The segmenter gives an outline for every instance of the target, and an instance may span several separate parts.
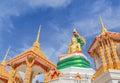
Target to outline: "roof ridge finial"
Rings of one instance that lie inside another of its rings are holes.
[[[40,47],[39,38],[40,40],[40,36],[41,24],[39,27],[37,36],[35,42],[34,41],[33,46],[38,47]]]
[[[108,32],[107,31],[107,29],[106,29],[102,20],[102,17],[100,15],[100,23],[102,27],[101,34],[104,33]]]
[[[6,66],[6,58],[8,55],[10,48],[10,46],[7,50],[3,60],[1,64],[5,66]]]

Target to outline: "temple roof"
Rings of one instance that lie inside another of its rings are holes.
[[[1,64],[0,65],[0,79],[4,80],[4,81],[8,80],[8,78],[9,74],[8,76],[9,73],[6,67],[6,58],[8,54],[9,50],[10,49],[8,49],[5,56],[4,57],[4,58]]]
[[[23,61],[25,57],[26,59],[27,57],[26,56],[30,54],[34,54],[39,56],[35,56],[39,58],[36,59],[44,59],[44,60],[49,62],[47,63],[53,64],[51,65],[55,66],[53,62],[52,62],[48,59],[40,48],[34,47],[32,45],[32,47],[28,49],[20,54],[19,54],[13,58],[8,61],[7,63],[8,65],[12,65],[12,63],[19,62],[19,61]]]
[[[1,64],[0,65],[0,79],[7,80],[8,78],[8,73],[9,73],[7,69],[5,68],[7,67]]]
[[[38,34],[35,41],[31,47],[20,54],[19,54],[13,58],[12,58],[6,63],[9,65],[15,64],[17,66],[15,67],[23,66],[19,68],[16,69],[20,69],[23,70],[24,73],[25,71],[26,64],[25,66],[26,61],[25,63],[27,56],[30,56],[35,58],[35,66],[34,67],[36,68],[32,68],[35,69],[37,68],[35,67],[39,67],[37,65],[41,66],[39,65],[41,65],[44,70],[48,68],[52,68],[50,67],[55,68],[56,68],[55,64],[47,58],[42,50],[41,50],[39,41],[40,33],[40,29],[39,27]],[[35,72],[37,72],[36,70]]]
[[[95,37],[95,38],[89,48],[88,51],[89,55],[91,53],[93,49],[97,48],[98,46],[99,41],[104,40],[102,39],[110,38],[117,42],[119,42],[120,40],[120,33],[115,32],[111,32],[109,31],[105,28],[101,18],[100,17],[100,22],[102,27],[101,34]],[[92,55],[92,57],[93,57],[93,56]]]

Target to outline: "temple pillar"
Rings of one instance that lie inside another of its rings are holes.
[[[96,66],[96,58],[97,60],[96,52],[93,52],[93,51],[89,54],[92,55],[93,55],[94,61],[94,65],[95,69],[97,69]]]
[[[108,68],[113,68],[113,62],[111,57],[110,52],[108,48],[107,40],[103,40],[103,43],[105,50],[106,55],[108,59],[108,63],[106,64],[108,64]]]
[[[46,71],[45,70],[44,77],[44,83],[48,83],[49,79],[50,70]]]
[[[8,83],[15,83],[15,78],[16,72],[14,64],[13,66],[12,64],[11,69],[9,73],[9,76]]]
[[[118,56],[116,50],[113,40],[109,38],[109,41],[112,53],[113,56],[114,66],[115,69],[120,69],[120,61]]]
[[[99,44],[100,56],[102,63],[103,71],[104,71],[107,69],[106,64],[107,66],[105,57],[104,55],[104,52],[102,46],[102,42],[99,41]]]
[[[96,70],[96,60],[97,58],[94,54],[94,64]]]
[[[27,58],[26,60],[26,64],[27,66],[25,74],[24,83],[32,83],[32,67],[34,63],[34,59],[32,58]]]

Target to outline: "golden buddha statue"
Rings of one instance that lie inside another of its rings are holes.
[[[80,43],[79,44],[74,36],[73,36],[70,44],[68,49],[68,53],[81,52],[81,48]]]

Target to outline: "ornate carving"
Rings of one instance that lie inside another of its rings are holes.
[[[105,48],[105,52],[107,56],[108,60],[108,68],[113,68],[113,64],[112,60],[108,47],[107,40],[103,40],[103,43]]]
[[[79,73],[75,74],[74,78],[75,77],[77,79],[81,79],[81,76]]]
[[[106,62],[103,49],[102,46],[102,42],[99,41],[99,45],[100,53],[100,57],[102,61],[103,67],[104,67],[103,70],[104,72],[107,68],[106,67]]]
[[[115,69],[120,69],[120,61],[118,55],[117,55],[115,46],[113,40],[109,38],[109,41],[112,52],[114,62],[112,63],[115,63],[114,66]]]
[[[52,69],[50,72],[50,79],[58,78],[60,76],[61,72],[56,69]]]

